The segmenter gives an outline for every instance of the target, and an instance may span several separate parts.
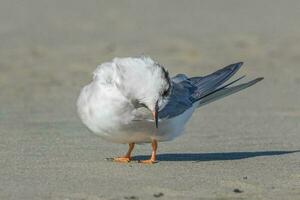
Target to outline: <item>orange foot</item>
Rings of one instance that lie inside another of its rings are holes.
[[[128,163],[132,160],[131,159],[130,157],[116,157],[118,158],[113,158],[114,163],[115,162],[124,163]]]
[[[148,160],[139,160],[139,163],[146,164],[154,164],[158,162],[159,161],[155,160],[150,159]]]

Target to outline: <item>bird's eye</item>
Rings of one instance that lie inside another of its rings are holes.
[[[162,94],[163,97],[164,95],[164,97],[168,95],[169,90],[165,90]]]

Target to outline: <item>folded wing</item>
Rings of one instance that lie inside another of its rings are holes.
[[[262,80],[264,78],[258,78],[246,83],[230,87],[229,86],[243,78],[242,77],[226,85],[223,84],[228,80],[239,70],[243,63],[239,62],[234,64],[229,65],[209,75],[201,77],[195,77],[189,78],[182,74],[177,75],[172,78],[172,90],[167,103],[163,109],[159,111],[159,118],[171,118],[179,115],[184,112],[188,109],[192,107],[196,102],[199,103],[199,107],[232,94],[249,87]]]

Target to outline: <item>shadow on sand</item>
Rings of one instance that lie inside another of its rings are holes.
[[[235,160],[244,159],[263,156],[274,156],[293,153],[300,152],[300,150],[297,150],[293,151],[268,151],[246,152],[236,152],[214,153],[180,153],[160,154],[156,157],[158,161],[193,161],[197,162],[204,161],[214,161]],[[134,155],[133,160],[142,160],[149,159],[149,155],[138,155],[140,156],[135,156]]]

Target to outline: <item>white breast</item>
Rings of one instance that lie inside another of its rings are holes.
[[[185,125],[197,106],[193,106],[182,114],[171,119],[161,120],[159,122],[159,127],[157,130],[155,127],[154,121],[149,119],[135,120],[135,109],[131,103],[114,87],[103,86],[93,82],[83,88],[79,96],[77,103],[78,114],[83,123],[94,133],[111,142],[124,143],[128,143],[133,142],[138,143],[151,142],[152,139],[156,139],[159,141],[165,141],[170,140],[180,135],[183,131]]]
[[[93,81],[82,89],[77,102],[77,107],[79,116],[84,124],[94,133],[104,138],[113,142],[123,143],[136,142],[134,143],[151,142],[152,138],[161,141],[170,140],[181,134],[187,121],[191,116],[195,108],[193,107],[185,111],[183,114],[171,119],[159,120],[159,127],[157,130],[149,110],[150,117],[136,117],[140,115],[132,103],[135,99],[143,100],[143,104],[153,110],[149,105],[152,107],[157,100],[162,86],[167,84],[166,80],[162,78],[163,71],[159,65],[149,58],[144,57],[140,58],[124,58],[120,59],[116,58],[112,62],[104,63],[98,66],[94,73]]]
[[[128,101],[117,89],[112,86],[105,86],[92,82],[92,83],[84,87],[81,92],[78,99],[77,103],[77,107],[79,116],[83,122],[92,132],[102,134],[106,134],[110,132],[112,128],[116,130],[120,128],[119,126],[123,124],[129,123],[132,119],[131,113],[134,108],[132,106]]]

